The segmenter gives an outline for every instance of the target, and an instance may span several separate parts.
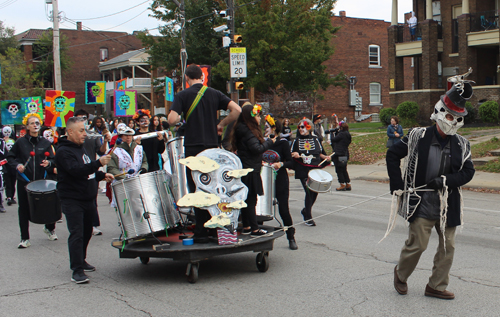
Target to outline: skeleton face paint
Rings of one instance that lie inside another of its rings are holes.
[[[273,131],[269,124],[266,121],[265,126],[265,135],[267,136],[271,135]]]
[[[28,126],[26,126],[29,131],[33,133],[38,133],[40,129],[41,125],[40,126],[40,121],[35,117],[30,117],[28,120],[27,125]]]
[[[448,112],[442,101],[441,100],[436,103],[434,112],[429,119],[434,120],[441,130],[447,135],[455,135],[458,129],[464,125],[464,118],[460,116],[456,116]]]
[[[4,137],[9,137],[10,137],[10,136],[12,132],[12,131],[11,127],[7,126],[5,126],[4,128],[3,126],[2,133]]]
[[[53,130],[49,129],[48,129],[43,132],[43,137],[52,143],[54,142],[54,135]]]
[[[55,106],[55,110],[58,112],[63,112],[65,107],[66,102],[66,98],[62,96],[58,96],[60,97],[56,97],[54,102]]]
[[[199,171],[192,171],[194,180],[196,185],[196,191],[202,191],[206,193],[211,193],[216,195],[221,199],[218,204],[204,208],[208,210],[212,217],[224,212],[230,218],[234,228],[238,226],[239,209],[226,208],[228,204],[238,201],[245,201],[249,190],[241,181],[241,179],[228,176],[227,173],[232,170],[242,169],[242,164],[238,157],[231,152],[218,149],[208,149],[197,155],[204,156],[213,160],[218,163],[220,167],[216,170],[208,173],[202,173]]]

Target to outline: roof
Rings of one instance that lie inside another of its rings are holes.
[[[26,31],[18,34],[16,35],[15,36],[18,41],[35,41],[39,39],[45,32],[50,31],[50,29],[30,29]]]
[[[114,69],[136,65],[148,65],[147,59],[151,56],[147,53],[145,48],[140,48],[142,49],[127,52],[109,60],[105,62],[100,63],[99,66],[100,71],[102,71]]]

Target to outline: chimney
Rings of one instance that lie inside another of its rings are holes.
[[[342,17],[346,17],[346,11],[339,11],[339,16]]]
[[[83,30],[82,29],[82,22],[77,22],[76,24],[78,32],[79,31]]]

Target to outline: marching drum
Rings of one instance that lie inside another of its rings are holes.
[[[333,181],[333,177],[327,172],[319,169],[314,169],[309,171],[308,175],[308,179],[306,183],[307,187],[311,190],[318,193],[325,193],[329,191],[331,187]]]
[[[57,195],[57,190],[56,188],[57,182],[52,180],[37,180],[26,185],[26,188],[30,213],[30,221],[39,224],[49,224],[57,222],[62,216],[60,201]]]
[[[165,171],[157,171],[118,181],[112,184],[112,187],[118,216],[125,239],[129,239],[146,235],[164,230],[175,225],[174,219],[175,213],[174,206],[168,196],[165,187],[164,181],[167,177]],[[164,174],[163,176],[158,174]]]
[[[187,180],[186,168],[184,165],[180,164],[179,159],[185,158],[184,145],[184,137],[176,137],[167,142],[168,153],[172,178],[172,189],[175,201],[177,201],[184,196],[189,193],[188,185]],[[180,210],[188,212],[192,208],[180,208]]]
[[[273,167],[269,166],[262,166],[261,171],[261,177],[263,186],[264,194],[263,196],[257,196],[256,214],[259,221],[268,221],[274,218],[275,187],[275,179]]]
[[[180,215],[178,213],[176,209],[176,205],[172,190],[172,176],[168,172],[164,171],[157,171],[154,172],[157,184],[157,187],[159,191],[167,224],[167,226],[172,227],[181,221]]]

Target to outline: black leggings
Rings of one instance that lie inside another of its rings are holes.
[[[304,216],[304,220],[308,220],[312,219],[312,208],[315,202],[318,195],[319,194],[313,191],[312,191],[307,187],[306,182],[307,182],[307,178],[302,178],[304,179],[300,179],[300,180],[305,192],[305,206],[302,212],[303,216]]]
[[[278,202],[279,212],[281,218],[283,222],[283,225],[289,227],[286,232],[288,240],[294,239],[295,228],[291,226],[294,224],[289,210],[289,183],[288,179],[278,181],[277,177],[275,185],[276,194],[276,198]]]
[[[336,173],[338,177],[338,180],[340,184],[346,183],[350,183],[350,180],[349,175],[347,171],[347,162],[345,165],[340,163],[339,161],[339,157],[335,155],[332,157],[335,167]]]

